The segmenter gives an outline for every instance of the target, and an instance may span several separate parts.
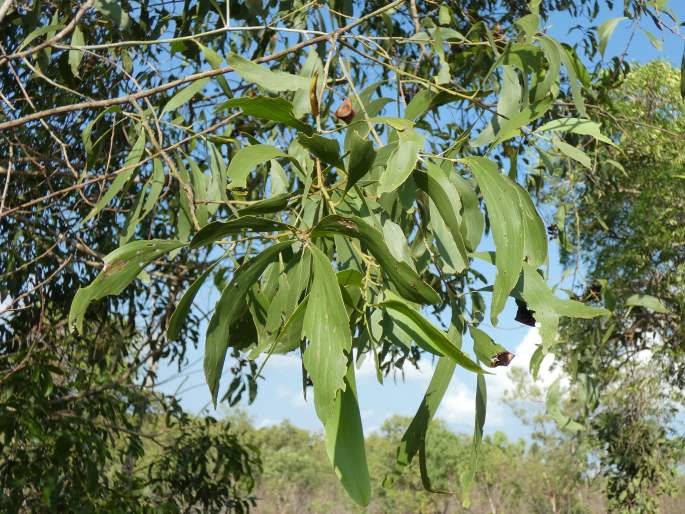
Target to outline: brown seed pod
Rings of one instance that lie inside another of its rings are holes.
[[[505,352],[498,353],[491,358],[490,367],[508,366],[511,362],[515,356],[513,353],[507,351]]]
[[[348,124],[352,121],[356,114],[349,99],[345,99],[343,103],[337,109],[334,114],[336,118],[343,121]]]
[[[318,94],[317,89],[319,72],[316,70],[313,75],[310,82],[309,98],[312,115],[316,118],[319,114],[319,109]]]

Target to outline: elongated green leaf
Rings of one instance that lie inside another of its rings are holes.
[[[82,223],[84,223],[96,215],[117,195],[132,176],[143,155],[146,140],[145,135],[145,131],[140,127],[139,135],[122,167],[124,171],[119,172],[105,194],[100,198],[94,207],[84,219]]]
[[[510,292],[517,283],[523,262],[525,243],[525,224],[522,216],[518,193],[510,179],[499,173],[495,163],[482,157],[470,157],[466,160],[480,187],[484,197],[492,227],[493,237],[496,248],[496,266],[497,270],[491,304],[491,322],[496,326],[498,316],[505,306],[506,300]]]
[[[185,321],[196,296],[202,286],[215,267],[222,259],[219,259],[207,268],[191,285],[186,291],[177,305],[169,321],[167,329],[167,337],[170,341],[178,339],[182,326]]]
[[[120,294],[140,273],[144,265],[173,250],[182,247],[185,243],[175,240],[147,240],[128,243],[107,255],[104,259],[105,266],[102,271],[89,286],[78,290],[72,302],[69,315],[69,324],[70,330],[82,333],[85,313],[90,303],[106,296]]]
[[[608,20],[600,25],[597,30],[599,38],[599,49],[601,54],[604,55],[608,42],[619,23],[628,19],[625,17],[616,17]]]
[[[449,339],[445,333],[437,328],[420,313],[399,298],[389,295],[387,299],[378,305],[391,312],[393,319],[398,321],[411,331],[411,335],[416,338],[415,342],[429,349],[432,353],[447,356],[465,369],[478,373],[485,372],[482,368],[462,351]]]
[[[309,296],[302,333],[310,341],[303,355],[304,365],[314,385],[314,396],[317,415],[326,426],[329,419],[337,393],[345,388],[344,376],[347,370],[347,352],[351,351],[352,342],[348,318],[336,276],[329,259],[322,251],[312,245],[310,248],[312,256],[313,284]]]
[[[685,51],[684,49],[683,55],[681,59],[681,69],[680,88],[681,98],[685,99]]]
[[[47,25],[39,27],[35,29],[30,33],[27,36],[17,48],[17,52],[21,52],[25,48],[33,41],[39,37],[44,35],[48,35],[48,39],[51,37],[50,34],[53,34],[64,27],[64,23],[57,23],[56,20]]]
[[[354,367],[352,363],[348,368],[345,380],[344,389],[338,391],[328,419],[324,426],[324,430],[327,454],[339,479],[349,496],[359,505],[364,507],[368,505],[371,495],[371,488],[367,461],[366,457],[364,436],[357,395],[354,373]]]
[[[275,341],[274,353],[284,354],[299,348],[302,340],[302,332],[309,296],[308,294],[297,307],[286,321],[282,329],[278,335]]]
[[[345,187],[345,192],[352,188],[356,183],[370,171],[373,165],[376,155],[373,145],[369,140],[359,134],[354,128],[350,128],[348,133],[349,153],[349,158],[347,167],[348,175],[347,181]]]
[[[398,131],[399,143],[397,147],[388,159],[386,167],[380,178],[378,193],[392,192],[405,182],[416,166],[419,151],[423,148],[425,138],[410,128],[405,128],[407,129]],[[408,120],[401,120],[405,122]]]
[[[294,195],[290,193],[284,193],[275,195],[270,198],[258,201],[250,205],[239,210],[238,213],[241,217],[248,214],[264,214],[280,212],[286,208],[290,200]]]
[[[322,219],[309,235],[313,239],[331,234],[339,234],[354,238],[359,239],[379,263],[383,272],[389,277],[400,295],[409,300],[420,303],[436,304],[440,302],[440,297],[429,285],[422,281],[419,275],[408,265],[404,262],[396,261],[383,241],[383,235],[360,218],[355,216],[344,217],[339,215],[331,215]]]
[[[545,352],[555,343],[560,316],[587,319],[611,314],[608,310],[589,306],[577,301],[558,298],[548,286],[543,278],[534,267],[524,262],[522,269],[522,275],[512,295],[525,301],[529,310],[533,311],[535,320],[539,323],[539,330],[542,341],[543,351]]]
[[[301,165],[295,158],[270,145],[262,144],[251,145],[238,150],[231,160],[226,173],[231,180],[229,187],[230,189],[239,188],[245,188],[248,175],[257,165],[276,158],[285,158],[301,170]]]
[[[455,361],[447,357],[441,357],[438,362],[433,375],[419,407],[410,424],[404,434],[397,449],[395,471],[400,466],[404,467],[409,465],[417,454],[425,444],[426,437],[429,426],[446,392],[455,370],[456,365]],[[392,475],[388,474],[384,481],[384,486],[392,484]]]
[[[474,351],[479,360],[489,366],[492,366],[494,358],[499,354],[507,352],[507,349],[493,341],[489,335],[483,331],[473,326],[469,326],[469,331],[473,339],[474,345]]]
[[[83,50],[75,50],[71,49],[68,54],[68,60],[72,73],[76,77],[80,77],[79,68],[83,55]],[[74,29],[72,36],[70,45],[73,47],[85,46],[85,41],[83,33],[78,25]]]
[[[97,10],[109,18],[114,25],[122,29],[126,28],[128,26],[130,19],[127,13],[122,8],[122,3],[112,0],[96,0],[94,6]]]
[[[250,61],[236,54],[232,53],[227,56],[227,61],[229,65],[233,66],[236,73],[249,82],[257,84],[260,87],[271,92],[294,91],[301,89],[308,89],[310,84],[310,79],[306,77],[294,75],[283,71],[273,71]]]
[[[235,271],[231,282],[224,288],[218,301],[207,329],[205,346],[204,367],[205,376],[213,402],[216,404],[221,373],[229,343],[231,325],[236,321],[238,316],[245,306],[246,298],[249,290],[259,278],[269,264],[276,261],[281,253],[289,250],[294,241],[286,241],[269,247]]]
[[[161,116],[168,112],[173,111],[190,101],[192,97],[201,92],[209,81],[209,78],[205,78],[196,81],[176,93],[165,105],[160,115]]]
[[[651,295],[641,294],[634,294],[629,297],[626,301],[626,306],[632,306],[643,307],[659,313],[667,313],[669,312],[668,308],[664,305],[660,299]]]
[[[487,397],[487,392],[485,379],[482,375],[478,375],[477,380],[476,397],[475,401],[476,409],[474,428],[473,444],[469,461],[466,467],[460,476],[460,480],[462,487],[462,503],[465,508],[468,508],[470,504],[470,491],[475,478],[480,456],[480,452],[486,415]]]
[[[240,233],[244,231],[265,232],[292,230],[292,226],[283,223],[260,217],[248,215],[226,221],[217,221],[210,223],[201,229],[193,238],[190,244],[190,248],[198,248],[212,243],[228,235]]]
[[[467,180],[455,173],[451,173],[449,179],[458,191],[461,201],[463,209],[462,216],[462,232],[466,248],[470,251],[475,251],[479,244],[483,234],[485,225],[484,217],[480,207],[478,197],[471,184]]]
[[[447,177],[441,168],[431,163],[427,163],[427,172],[414,172],[414,178],[415,184],[428,195],[437,209],[442,219],[449,230],[458,252],[458,257],[453,264],[457,273],[461,272],[468,264],[467,252],[462,233],[462,224],[460,212],[461,208],[460,196],[457,190]]]
[[[546,228],[533,203],[530,194],[519,185],[514,183],[514,186],[519,196],[519,199],[522,210],[522,217],[524,225],[524,254],[529,264],[534,267],[539,267],[547,261],[548,251],[548,245]]]
[[[269,120],[284,124],[307,134],[313,134],[313,128],[295,117],[293,113],[293,105],[283,98],[261,97],[243,97],[241,98],[233,98],[220,105],[216,110],[223,110],[235,107],[240,108],[244,114],[261,119]]]
[[[585,152],[580,149],[569,144],[563,141],[556,140],[552,143],[559,151],[568,157],[578,162],[588,169],[592,169],[592,162],[589,156]]]
[[[300,144],[316,157],[325,163],[336,167],[344,171],[345,168],[341,158],[339,144],[336,140],[323,137],[315,134],[311,136],[301,134],[297,137]]]
[[[599,124],[593,121],[579,118],[564,118],[553,120],[536,129],[536,133],[547,131],[566,132],[570,132],[578,134],[591,136],[600,141],[610,144],[615,144],[610,139],[601,133],[601,128]]]

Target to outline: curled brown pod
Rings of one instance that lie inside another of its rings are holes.
[[[507,351],[505,352],[501,352],[496,354],[491,358],[490,367],[508,366],[511,362],[515,356],[513,353]]]
[[[350,123],[356,114],[349,99],[345,99],[343,103],[338,107],[334,114],[336,118],[343,121],[348,124]]]

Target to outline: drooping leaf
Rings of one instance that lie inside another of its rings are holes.
[[[323,64],[316,50],[313,47],[309,52],[300,72],[299,75],[309,80],[314,74],[323,75]],[[296,118],[301,118],[306,114],[311,113],[310,91],[303,89],[299,89],[294,94],[293,103],[293,113]]]
[[[112,21],[114,25],[124,30],[128,26],[130,19],[127,13],[122,8],[121,3],[110,0],[96,0],[93,7],[106,16]]]
[[[422,281],[418,274],[408,264],[396,260],[384,243],[382,234],[359,217],[353,216],[345,217],[338,215],[331,215],[324,218],[315,226],[310,235],[312,239],[326,235],[339,234],[354,238],[359,239],[379,263],[383,272],[388,276],[400,295],[409,300],[420,303],[436,304],[440,302],[440,297],[429,285]]]
[[[279,255],[289,249],[294,241],[286,241],[271,246],[264,250],[258,255],[244,264],[234,272],[232,280],[223,290],[208,325],[206,336],[204,362],[205,377],[214,404],[216,404],[221,373],[229,343],[231,325],[236,321],[245,304],[248,291],[259,278],[269,264],[277,260]]]
[[[409,127],[402,130],[398,130],[398,135],[399,141],[398,145],[388,159],[386,167],[380,178],[378,193],[392,192],[404,183],[415,168],[418,160],[418,153],[423,147],[424,141],[424,137],[419,134]]]
[[[455,272],[459,273],[466,267],[469,262],[465,243],[462,236],[461,205],[460,195],[457,190],[447,177],[441,168],[431,163],[427,163],[426,172],[414,172],[414,180],[416,185],[428,195],[435,206],[446,226],[449,230],[458,253],[457,258],[452,260]]]
[[[553,145],[563,154],[579,163],[588,169],[592,169],[592,162],[589,156],[582,150],[563,141],[558,140],[554,140]]]
[[[371,487],[365,449],[365,444],[362,424],[357,395],[354,373],[354,367],[351,363],[346,372],[344,388],[338,391],[328,419],[324,424],[324,431],[327,455],[333,466],[335,472],[349,496],[359,505],[364,507],[368,505],[371,497]]]
[[[102,271],[89,286],[78,290],[72,302],[69,315],[69,324],[70,330],[82,333],[84,316],[90,303],[106,296],[120,294],[140,273],[145,265],[165,254],[185,245],[182,241],[174,240],[142,240],[128,243],[107,255],[104,259],[105,266]]]
[[[248,215],[226,221],[217,221],[210,223],[201,229],[191,240],[190,247],[194,249],[210,244],[228,235],[235,234],[245,231],[262,232],[268,232],[294,230],[290,225],[265,218],[249,215]]]
[[[626,301],[626,306],[634,306],[646,308],[658,313],[666,313],[670,312],[660,299],[654,296],[645,294],[633,294]]]
[[[433,375],[419,407],[416,413],[404,434],[397,449],[395,469],[408,466],[425,445],[426,436],[431,421],[435,415],[451,381],[456,365],[455,361],[447,357],[441,357],[438,361]],[[392,481],[392,474],[388,474],[384,481],[384,485],[390,485]]]
[[[302,146],[323,162],[344,170],[345,168],[341,158],[339,144],[336,140],[323,137],[315,134],[311,136],[300,134],[298,140]]]
[[[475,478],[480,458],[480,452],[486,415],[487,397],[487,392],[485,378],[481,375],[477,375],[477,383],[475,405],[475,417],[473,443],[469,460],[466,467],[460,475],[460,480],[462,487],[462,503],[465,508],[468,508],[470,504],[470,491]]]
[[[117,195],[132,176],[142,158],[146,141],[145,132],[141,125],[138,137],[122,167],[123,171],[119,172],[110,185],[106,193],[101,197],[93,208],[83,220],[84,223],[92,218],[96,215]]]
[[[518,184],[514,183],[513,185],[518,192],[524,226],[524,255],[528,263],[532,266],[537,268],[547,261],[548,251],[547,231],[543,222],[532,201],[530,194]]]
[[[163,116],[165,113],[173,111],[184,105],[192,99],[192,97],[201,92],[209,81],[209,78],[204,78],[196,81],[176,93],[165,105],[159,116]]]
[[[230,53],[226,59],[229,65],[233,66],[235,72],[248,82],[254,83],[265,90],[273,92],[292,91],[309,88],[309,78],[295,75],[281,71],[273,71],[265,67],[261,66],[234,53]]]
[[[444,332],[438,329],[417,311],[401,299],[389,293],[387,298],[379,306],[391,312],[393,319],[401,323],[406,331],[410,333],[417,344],[431,353],[447,356],[465,369],[478,373],[485,372],[482,368],[457,347],[447,336]]]
[[[588,319],[599,316],[609,315],[611,313],[605,309],[588,306],[578,301],[558,298],[535,268],[524,262],[520,279],[512,295],[526,302],[527,308],[532,311],[535,319],[540,325],[539,330],[542,341],[544,353],[555,343],[560,316]]]
[[[307,134],[313,134],[313,128],[295,117],[293,113],[293,105],[283,98],[261,97],[250,97],[232,98],[222,104],[216,109],[217,111],[224,110],[235,107],[240,108],[244,114],[258,118],[277,122],[296,129]]]
[[[477,194],[469,181],[455,173],[451,173],[448,177],[457,190],[462,204],[462,233],[466,247],[468,251],[475,251],[479,244],[482,238],[485,226],[485,222],[483,214],[481,210]]]
[[[473,326],[469,326],[469,331],[474,343],[474,351],[479,360],[487,365],[492,367],[497,355],[507,352],[507,349],[500,345],[494,342],[492,338],[485,332]]]
[[[325,426],[329,419],[337,393],[345,388],[344,378],[347,370],[347,352],[351,351],[352,342],[348,318],[336,276],[329,259],[322,251],[312,245],[310,249],[312,256],[313,283],[309,295],[302,333],[309,341],[303,357],[304,365],[314,385],[314,397],[317,414]]]
[[[285,209],[288,205],[290,200],[294,195],[290,193],[282,193],[273,196],[270,198],[257,201],[246,207],[242,208],[237,212],[241,216],[252,214],[266,214],[279,212]]]
[[[83,55],[83,50],[69,50],[68,60],[72,73],[75,77],[80,77],[79,68]],[[73,47],[85,46],[85,41],[83,33],[78,25],[74,29],[72,36],[70,45]]]
[[[561,119],[553,120],[544,124],[534,131],[537,133],[547,131],[566,132],[570,132],[578,134],[591,136],[600,141],[610,144],[615,144],[609,138],[601,133],[601,128],[599,124],[593,121],[579,118],[563,118]]]
[[[180,336],[181,328],[187,317],[193,302],[197,294],[204,283],[215,267],[222,259],[219,259],[209,266],[191,285],[185,292],[178,303],[169,321],[167,328],[167,337],[170,341],[175,340]]]
[[[239,149],[235,154],[231,160],[226,173],[231,180],[229,187],[230,189],[239,188],[245,188],[248,175],[257,165],[276,158],[283,158],[288,160],[302,171],[300,163],[293,157],[270,145],[262,144],[256,144]]]
[[[599,49],[601,54],[604,55],[608,42],[619,23],[628,19],[625,17],[616,17],[608,20],[600,25],[597,30],[599,38]]]
[[[370,171],[373,165],[376,155],[373,145],[369,140],[361,136],[354,128],[350,128],[348,135],[349,141],[349,158],[347,166],[348,177],[345,187],[345,192],[352,188],[356,183]]]
[[[491,304],[491,322],[496,326],[499,313],[503,310],[507,298],[510,292],[517,283],[523,262],[525,243],[525,225],[520,207],[519,194],[510,179],[499,173],[496,163],[481,157],[468,157],[466,161],[473,173],[482,191],[490,219],[496,250],[496,266],[497,270]]]

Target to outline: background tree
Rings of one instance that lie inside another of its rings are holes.
[[[569,213],[562,238],[566,238],[564,261],[569,268],[583,266],[584,299],[611,308],[615,316],[602,322],[574,322],[564,325],[563,344],[557,350],[580,388],[590,393],[582,414],[593,431],[606,478],[610,509],[621,512],[654,512],[661,496],[672,489],[676,467],[682,457],[682,436],[674,430],[675,414],[682,409],[683,368],[685,243],[683,201],[685,197],[684,162],[677,143],[683,139],[684,103],[680,93],[680,74],[667,63],[659,61],[635,68],[615,90],[607,91],[605,110],[598,114],[618,146],[598,148],[597,165],[588,170],[572,165],[559,167],[559,181],[555,183],[553,196],[560,204],[560,211]]]

